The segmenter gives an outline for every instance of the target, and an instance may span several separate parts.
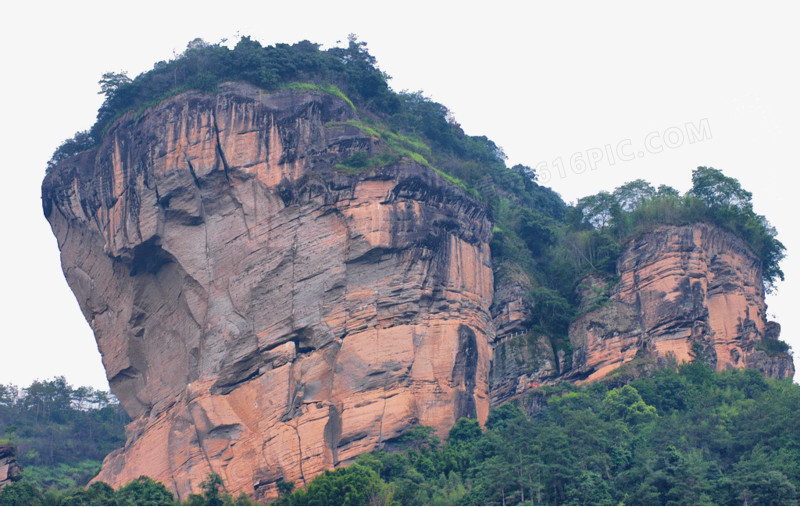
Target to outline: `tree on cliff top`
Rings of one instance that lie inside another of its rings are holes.
[[[761,260],[765,289],[771,293],[776,282],[785,278],[779,264],[785,256],[785,247],[777,238],[777,232],[763,216],[755,213],[752,206],[752,194],[743,188],[738,180],[724,175],[720,170],[709,167],[699,167],[692,172],[692,188],[683,196],[670,187],[662,186],[657,190],[641,179],[618,187],[613,193],[603,192],[580,199],[574,208],[573,227],[586,227],[600,231],[609,230],[619,242],[657,226],[666,224],[679,225],[700,222],[709,222],[728,230],[740,237]]]
[[[123,72],[119,73],[109,72],[104,73],[101,79],[98,83],[102,89],[97,93],[105,95],[107,99],[110,98],[123,86],[131,83],[133,81],[127,76],[127,72]]]
[[[744,211],[752,210],[752,193],[742,188],[738,180],[724,175],[722,171],[709,167],[699,167],[692,172],[693,185],[688,195],[695,196],[709,207],[728,208],[733,208]]]

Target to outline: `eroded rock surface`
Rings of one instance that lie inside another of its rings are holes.
[[[22,470],[16,460],[16,451],[13,445],[7,444],[0,444],[0,490],[8,484],[17,481],[21,478],[21,474]]]
[[[613,284],[597,276],[590,276],[579,286],[580,314],[570,327],[569,338],[573,350],[571,357],[556,357],[546,338],[520,329],[525,327],[523,315],[517,328],[505,333],[507,311],[497,311],[498,299],[509,307],[520,306],[523,298],[497,298],[493,309],[497,330],[494,351],[490,390],[492,403],[500,403],[542,384],[599,379],[637,357],[659,366],[691,360],[696,351],[707,364],[719,369],[751,367],[775,378],[791,378],[794,374],[792,355],[785,353],[768,353],[761,342],[780,338],[780,325],[766,319],[761,263],[740,238],[715,226],[703,224],[685,226],[664,226],[643,234],[625,245],[617,267],[620,282]]]
[[[444,434],[459,416],[487,417],[493,283],[489,247],[491,227],[484,208],[422,165],[410,161],[355,174],[335,169],[335,164],[356,151],[372,152],[382,142],[345,122],[357,116],[345,102],[325,94],[292,92],[266,94],[246,85],[227,84],[215,95],[192,92],[171,99],[137,117],[132,112],[113,125],[101,146],[62,162],[43,184],[44,211],[58,240],[64,272],[97,339],[112,390],[132,418],[126,446],[107,457],[98,479],[118,486],[144,474],[164,483],[184,498],[212,471],[221,475],[230,491],[245,491],[263,499],[274,495],[277,480],[306,482],[322,470],[345,463],[416,424],[432,425]]]
[[[653,359],[661,363],[671,358],[679,362],[692,360],[693,346],[706,363],[719,369],[750,367],[777,378],[790,377],[795,373],[790,355],[780,354],[771,357],[756,348],[763,339],[778,339],[779,326],[766,320],[761,262],[738,237],[715,226],[697,223],[691,226],[673,227],[665,226],[641,235],[626,246],[618,263],[620,283],[613,289],[608,303],[579,317],[571,326],[570,336],[575,352],[570,377],[590,380],[599,378],[637,356]]]
[[[378,153],[386,146],[357,126],[357,115],[345,101],[320,93],[286,91],[268,94],[242,84],[225,84],[216,95],[192,92],[174,97],[142,114],[128,113],[111,127],[101,146],[63,161],[43,182],[43,209],[58,240],[64,273],[94,331],[112,389],[133,421],[127,429],[127,446],[107,456],[98,479],[118,486],[145,474],[187,498],[212,471],[220,474],[229,490],[247,492],[262,500],[275,497],[277,480],[307,482],[322,470],[347,463],[418,424],[434,426],[442,438],[459,416],[487,417],[489,407],[544,384],[597,379],[638,356],[658,364],[690,360],[694,346],[716,369],[752,367],[778,378],[794,375],[789,354],[768,354],[759,342],[778,338],[780,327],[766,321],[760,262],[736,236],[709,225],[657,228],[626,244],[618,265],[618,285],[594,276],[581,284],[581,313],[568,332],[573,353],[554,353],[554,338],[531,332],[531,278],[512,264],[495,267],[500,275],[495,287],[489,247],[492,226],[484,207],[444,181],[433,170],[410,161],[356,172],[335,166],[357,152]]]

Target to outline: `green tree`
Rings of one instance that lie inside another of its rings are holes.
[[[119,73],[109,72],[104,73],[98,83],[101,89],[98,93],[105,95],[107,99],[113,97],[118,91],[122,87],[131,83],[133,81],[127,76],[127,72],[124,71]]]
[[[221,476],[216,473],[210,473],[206,480],[200,483],[200,486],[202,490],[203,505],[222,505],[224,502],[222,497],[224,489],[224,484]]]
[[[479,439],[482,434],[482,431],[480,425],[477,420],[468,418],[460,418],[452,428],[450,429],[448,437],[448,444],[453,445],[460,443],[466,443],[473,442]]]
[[[286,496],[292,493],[294,489],[295,485],[294,481],[279,480],[276,485],[280,496]]]
[[[23,480],[21,481],[8,484],[0,490],[0,505],[43,505],[43,498],[39,490],[27,481]]]
[[[376,472],[369,467],[356,463],[351,466],[328,470],[317,476],[306,486],[285,497],[279,499],[279,503],[290,505],[356,505],[387,504],[391,503],[392,496],[391,487],[382,481]]]
[[[608,392],[603,402],[603,409],[607,417],[617,419],[621,419],[630,424],[638,424],[648,422],[653,420],[658,417],[656,408],[645,403],[636,388],[629,385],[622,386],[624,387],[613,389]]]
[[[486,423],[487,428],[500,430],[506,426],[511,421],[520,418],[525,418],[524,412],[514,403],[506,403],[496,407],[492,407]]]
[[[173,505],[175,502],[175,496],[161,483],[155,481],[149,477],[145,476],[141,476],[118,489],[115,495],[116,499],[118,505]]]
[[[614,217],[618,215],[620,208],[619,203],[613,194],[606,192],[600,192],[600,193],[579,199],[574,208],[579,212],[579,219],[582,223],[590,225],[597,229],[603,229],[612,225]]]
[[[641,179],[639,179],[626,183],[615,189],[612,195],[614,200],[623,212],[630,212],[637,208],[642,202],[653,198],[656,194],[655,188],[649,183]]]
[[[605,480],[599,473],[587,470],[583,470],[575,481],[568,486],[566,493],[567,500],[566,504],[571,505],[613,505],[614,503],[610,491],[610,486],[609,481]]]
[[[694,196],[710,207],[729,207],[750,210],[752,206],[752,193],[743,189],[738,180],[724,175],[722,171],[709,167],[699,167],[692,172],[693,186],[688,195]]]

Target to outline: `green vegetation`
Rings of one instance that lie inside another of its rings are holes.
[[[344,101],[355,111],[356,108],[352,101],[335,85],[330,84],[326,85],[313,83],[303,83],[295,82],[281,87],[282,89],[286,89],[302,91],[318,91],[338,98]]]
[[[235,498],[229,493],[225,489],[222,477],[216,473],[210,473],[204,482],[199,483],[203,493],[197,494],[190,494],[188,500],[184,503],[187,505],[209,505],[213,506],[226,505],[253,505],[253,503],[246,494],[242,492]]]
[[[72,388],[62,376],[51,380],[35,381],[24,390],[12,385],[0,385],[0,435],[16,446],[18,461],[24,470],[24,478],[33,486],[43,491],[53,488],[62,489],[77,486],[83,486],[98,473],[102,460],[109,452],[124,445],[124,427],[130,420],[113,396],[106,392],[87,387]]]
[[[0,505],[175,505],[179,505],[174,494],[161,483],[145,476],[141,476],[116,490],[106,483],[102,482],[93,483],[87,487],[76,486],[60,487],[52,487],[45,491],[33,483],[25,471],[25,476],[21,481],[9,484],[0,491]],[[224,489],[223,481],[218,474],[212,473],[200,485],[203,493],[193,494],[181,505],[254,505],[246,494],[241,493],[235,498]]]
[[[354,127],[382,142],[382,146],[370,153],[356,151],[334,166],[337,170],[353,173],[378,169],[407,159],[426,166],[485,204],[496,226],[491,246],[498,286],[515,277],[528,279],[532,288],[528,298],[532,317],[527,327],[552,337],[553,344],[567,352],[566,329],[578,310],[577,285],[591,272],[615,282],[617,259],[624,241],[657,225],[704,221],[717,224],[741,236],[762,260],[767,290],[783,277],[779,265],[785,251],[767,220],[753,212],[750,193],[715,169],[701,167],[695,172],[693,189],[685,196],[664,185],[657,189],[640,180],[580,200],[575,208],[569,208],[555,192],[538,184],[535,170],[523,165],[506,166],[503,150],[485,136],[468,136],[445,106],[432,101],[419,92],[395,92],[388,86],[389,77],[378,68],[365,43],[350,35],[346,46],[324,50],[309,41],[265,47],[249,37],[242,37],[232,49],[195,38],[181,55],[168,62],[158,62],[153,69],[131,80],[123,73],[106,73],[99,83],[106,98],[91,129],[77,134],[55,151],[50,166],[99,142],[113,121],[129,110],[141,112],[167,97],[191,89],[213,92],[222,81],[242,81],[267,90],[292,89],[322,92],[345,100],[357,113],[357,118],[338,124]]]
[[[325,471],[305,487],[294,492],[286,494],[276,501],[276,505],[391,505],[392,499],[392,488],[382,480],[376,470],[359,462],[348,467]]]
[[[93,483],[86,488],[80,487],[72,487],[64,489],[58,489],[52,488],[44,492],[26,479],[8,485],[0,491],[0,505],[154,505],[176,505],[175,496],[162,484],[154,481],[150,478],[142,476],[115,491],[112,487],[103,482]],[[223,505],[221,504],[205,504],[209,505]]]
[[[758,342],[755,347],[757,350],[761,350],[772,356],[780,354],[790,353],[790,345],[787,343],[779,339],[765,339]]]
[[[771,290],[776,282],[785,278],[779,265],[785,254],[785,247],[777,238],[777,232],[764,217],[755,213],[752,207],[752,194],[744,189],[736,179],[725,176],[722,172],[714,168],[698,167],[692,174],[693,187],[683,197],[672,187],[662,186],[656,189],[643,180],[637,180],[619,187],[612,193],[603,192],[580,199],[571,212],[571,221],[574,226],[594,229],[600,232],[599,237],[606,237],[610,241],[622,242],[657,226],[667,224],[680,225],[701,222],[711,223],[728,230],[740,237],[761,260],[766,290]],[[583,250],[589,255],[596,253],[595,249],[588,248]],[[615,255],[605,255],[611,260],[615,260]],[[597,256],[604,257],[601,251]]]
[[[800,402],[800,387],[788,380],[776,381],[751,370],[713,371],[698,360],[633,378],[625,368],[603,381],[578,387],[566,383],[530,391],[521,398],[493,409],[484,429],[473,419],[461,419],[452,427],[444,446],[429,427],[416,427],[386,444],[385,449],[359,456],[353,465],[326,472],[296,491],[292,482],[280,482],[278,505],[411,505],[622,504],[661,505],[713,504],[725,505],[746,504],[779,505],[800,501],[800,434],[796,412]],[[105,483],[94,483],[87,489],[72,486],[44,489],[32,483],[25,470],[22,480],[0,491],[0,505],[172,505],[176,498],[161,484],[143,476],[115,491]],[[202,492],[189,497],[188,505],[250,505],[245,494],[235,497],[226,491],[221,477],[213,473],[201,484]],[[523,412],[525,407],[537,407],[532,416]]]
[[[461,419],[450,431],[446,444],[442,446],[430,428],[416,428],[386,447],[403,449],[399,452],[378,451],[360,456],[354,465],[323,474],[303,488],[291,493],[291,483],[276,505],[368,505],[377,500],[400,505],[493,505],[544,504],[589,505],[794,504],[800,499],[800,434],[797,430],[796,410],[800,401],[800,387],[788,381],[774,381],[748,369],[716,373],[698,361],[654,372],[651,376],[623,384],[618,380],[578,387],[565,384],[541,389],[526,396],[541,400],[541,410],[529,417],[518,407],[531,405],[527,398],[498,407],[491,412],[484,431],[474,420]]]

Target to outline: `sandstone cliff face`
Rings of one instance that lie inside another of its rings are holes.
[[[244,491],[262,499],[274,495],[277,480],[307,481],[322,470],[347,462],[416,424],[432,425],[444,433],[461,415],[487,418],[493,284],[489,248],[491,225],[483,208],[427,168],[409,161],[354,175],[334,169],[335,163],[356,151],[373,151],[382,142],[343,122],[356,116],[346,103],[329,95],[286,91],[268,95],[246,85],[227,84],[215,95],[191,92],[171,99],[137,117],[132,112],[113,125],[100,147],[62,162],[43,184],[44,211],[58,240],[65,275],[95,333],[111,387],[132,419],[126,446],[107,457],[98,479],[118,486],[145,473],[186,497],[212,471],[220,474],[231,491]]]
[[[636,357],[659,363],[690,360],[693,344],[699,344],[704,359],[718,368],[753,367],[775,377],[790,377],[794,371],[790,355],[770,355],[756,347],[761,340],[778,338],[780,326],[766,321],[760,262],[736,236],[709,225],[657,228],[626,245],[618,264],[619,284],[592,277],[583,283],[581,313],[569,330],[572,354],[554,353],[552,337],[530,333],[530,277],[512,265],[494,266],[501,274],[495,287],[489,248],[492,226],[484,207],[442,180],[434,171],[410,161],[355,173],[334,167],[357,150],[373,154],[385,149],[380,140],[352,125],[358,116],[343,100],[319,93],[289,91],[267,94],[247,85],[225,84],[216,95],[186,92],[140,114],[129,113],[112,126],[101,146],[64,161],[43,182],[43,209],[58,240],[64,273],[94,331],[111,387],[131,417],[126,446],[107,457],[98,479],[117,486],[147,474],[186,498],[211,471],[221,474],[229,491],[244,491],[261,499],[274,497],[278,480],[306,482],[318,473],[382,445],[417,424],[434,426],[442,437],[459,416],[476,416],[484,422],[490,407],[543,384],[597,379]]]
[[[581,284],[581,314],[570,326],[569,337],[573,351],[569,365],[553,357],[552,349],[540,337],[538,357],[544,368],[531,361],[521,361],[519,352],[508,354],[507,349],[522,350],[532,335],[514,334],[499,338],[494,350],[491,389],[492,403],[504,401],[542,383],[596,380],[635,358],[649,360],[658,365],[692,360],[693,345],[698,344],[704,361],[719,370],[730,368],[753,368],[775,378],[785,378],[794,376],[793,360],[789,354],[770,355],[756,347],[762,340],[777,339],[780,333],[780,325],[767,321],[760,261],[738,237],[715,226],[704,224],[686,226],[663,226],[642,235],[625,245],[618,264],[619,284],[613,285],[597,277],[590,277]]]
[[[775,325],[767,322],[760,260],[735,235],[711,225],[696,224],[682,227],[661,227],[640,236],[627,245],[618,263],[619,283],[605,307],[585,313],[571,325],[570,338],[575,350],[570,378],[597,379],[638,355],[662,362],[670,356],[679,362],[691,360],[693,344],[699,345],[703,360],[718,369],[750,367],[780,379],[795,374],[791,358],[787,353],[771,358],[755,348],[763,339],[776,339]]]
[[[14,482],[20,479],[22,470],[16,461],[16,452],[14,446],[7,444],[0,444],[0,489],[12,482]]]

